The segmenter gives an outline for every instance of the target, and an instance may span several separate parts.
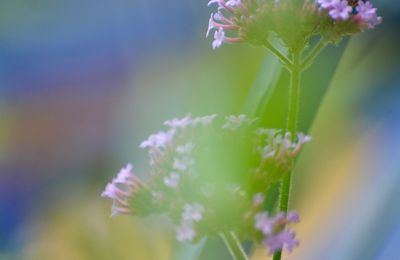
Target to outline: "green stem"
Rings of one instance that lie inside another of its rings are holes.
[[[306,58],[302,61],[301,65],[300,65],[303,71],[309,67],[314,61],[315,59],[324,48],[327,44],[325,40],[321,39],[320,40],[318,43]]]
[[[287,118],[287,122],[286,131],[290,132],[292,141],[294,141],[296,137],[296,130],[298,121],[299,105],[300,83],[300,78],[302,70],[300,63],[300,52],[298,52],[293,54],[293,64],[292,68],[290,72],[290,79],[289,102],[289,108]]]
[[[235,232],[231,231],[230,234],[233,240],[236,244],[237,247],[240,251],[242,255],[246,259],[248,259],[247,255],[243,247],[241,242],[236,235]]]
[[[235,234],[233,232],[227,233],[220,232],[220,236],[224,242],[228,250],[231,255],[233,260],[248,260],[248,258],[240,242],[237,238]]]
[[[290,79],[289,102],[289,107],[287,121],[286,131],[290,132],[292,141],[294,141],[296,137],[297,124],[298,120],[299,107],[300,81],[302,70],[300,62],[300,52],[294,52],[293,55],[293,65],[290,72]],[[291,186],[291,179],[294,162],[292,160],[290,170],[283,177],[281,184],[280,194],[279,201],[279,211],[287,214],[288,210],[289,198]],[[273,255],[273,260],[281,260],[282,251],[280,250]]]
[[[265,42],[265,47],[270,51],[277,57],[278,57],[282,64],[290,70],[290,69],[292,66],[292,62],[287,58],[276,48],[268,41]]]

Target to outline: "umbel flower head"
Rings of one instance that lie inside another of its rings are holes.
[[[292,51],[301,50],[307,45],[310,38],[315,35],[320,35],[328,42],[338,42],[343,36],[370,29],[382,22],[382,18],[377,15],[377,10],[370,1],[340,0],[242,0],[209,0],[208,5],[217,7],[217,11],[211,14],[207,32],[207,36],[214,32],[214,40],[212,44],[214,49],[219,47],[224,43],[248,42],[255,45],[263,45],[267,44],[270,34],[274,33],[280,38],[288,49]]]
[[[165,121],[166,129],[150,136],[140,144],[140,147],[147,150],[150,158],[148,175],[142,180],[133,174],[131,164],[124,168],[106,188],[102,195],[113,200],[113,215],[126,213],[141,216],[153,214],[167,214],[176,226],[176,239],[181,242],[194,242],[205,236],[210,236],[229,231],[234,231],[240,239],[253,240],[265,244],[270,253],[283,249],[291,251],[298,243],[293,232],[287,228],[287,224],[298,222],[298,217],[296,213],[285,215],[281,213],[272,214],[264,210],[264,204],[269,198],[265,196],[269,186],[280,181],[290,168],[293,158],[297,156],[304,144],[312,139],[300,133],[294,139],[287,133],[280,130],[260,128],[256,126],[257,120],[249,118],[245,115],[229,116],[220,119],[213,115],[192,118],[189,114],[188,116]]]

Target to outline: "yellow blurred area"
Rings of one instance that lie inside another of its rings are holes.
[[[171,233],[166,230],[165,225],[165,220],[156,219],[146,220],[141,219],[130,216],[119,216],[112,218],[110,216],[110,204],[97,198],[91,201],[86,199],[66,204],[60,209],[53,211],[44,218],[39,219],[35,225],[35,229],[32,233],[31,242],[25,249],[22,254],[22,259],[39,260],[48,260],[57,259],[61,260],[112,259],[135,259],[152,260],[156,259],[163,260],[171,259],[172,248]]]

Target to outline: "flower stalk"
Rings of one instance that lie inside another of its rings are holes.
[[[321,38],[317,44],[307,57],[302,62],[301,67],[302,71],[306,70],[308,67],[312,65],[315,59],[325,47],[327,44],[327,42],[323,39]]]
[[[248,260],[247,254],[246,253],[241,243],[233,232],[220,232],[220,236],[228,250],[231,255],[233,260]]]
[[[300,82],[301,74],[303,70],[301,65],[300,56],[301,51],[297,51],[292,53],[293,59],[293,64],[290,70],[290,79],[289,100],[289,104],[287,118],[287,122],[286,131],[290,133],[290,137],[293,142],[296,137],[296,130],[298,121],[300,92]],[[279,211],[287,214],[288,210],[288,206],[290,197],[291,183],[291,179],[294,166],[294,160],[291,161],[292,166],[290,170],[286,172],[281,181],[281,186],[279,200]],[[273,256],[273,260],[281,260],[282,250],[278,250]]]

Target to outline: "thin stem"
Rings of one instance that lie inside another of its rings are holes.
[[[320,40],[318,43],[310,53],[302,62],[300,66],[301,66],[302,70],[304,70],[308,68],[313,62],[315,59],[327,44],[325,40],[321,39]]]
[[[233,250],[232,246],[227,237],[226,237],[224,233],[220,232],[219,234],[221,238],[226,246],[233,259],[234,260],[238,260],[238,258]]]
[[[281,259],[282,251],[280,250],[281,251],[277,251],[273,256],[273,260],[280,260]]]
[[[293,64],[292,68],[290,72],[290,79],[289,102],[289,108],[287,118],[287,124],[286,129],[291,135],[292,141],[296,140],[295,139],[297,124],[298,119],[299,103],[300,81],[300,77],[302,70],[300,63],[300,52],[298,52],[293,54]]]
[[[289,70],[292,66],[292,62],[287,58],[286,58],[284,54],[283,54],[268,41],[265,42],[265,47],[269,50],[277,57],[278,57],[282,64],[288,68]]]
[[[230,234],[236,244],[238,248],[241,252],[245,259],[248,259],[247,255],[242,245],[241,241],[240,241],[235,233],[236,232],[231,231]]]
[[[220,236],[224,242],[228,250],[231,255],[233,260],[248,260],[248,258],[240,242],[234,234],[233,232],[225,234],[226,233],[220,232]]]
[[[300,83],[300,78],[302,70],[300,63],[300,52],[294,52],[293,55],[293,65],[290,73],[291,81],[290,79],[289,102],[289,108],[288,112],[287,121],[286,131],[290,132],[292,141],[294,141],[296,137],[297,121],[298,121],[299,105]],[[292,166],[289,171],[285,173],[281,182],[280,196],[279,201],[279,211],[287,215],[288,209],[289,200],[291,184],[291,179],[294,162],[295,161],[291,161]],[[273,255],[273,260],[281,260],[282,251],[280,250]]]

